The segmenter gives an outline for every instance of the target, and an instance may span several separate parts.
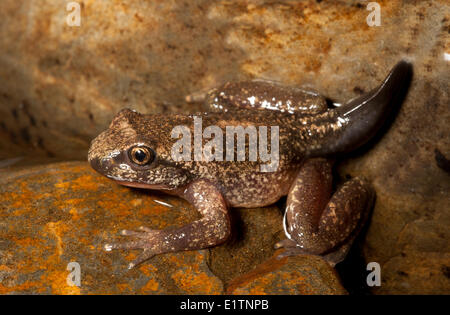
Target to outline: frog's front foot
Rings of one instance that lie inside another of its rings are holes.
[[[105,250],[109,251],[115,249],[142,249],[143,251],[134,261],[129,264],[129,269],[146,260],[158,254],[190,250],[195,250],[202,249],[220,244],[226,241],[231,232],[230,221],[226,204],[221,194],[215,186],[209,182],[204,180],[201,180],[191,183],[187,188],[183,190],[183,197],[199,210],[203,218],[179,228],[156,230],[142,227],[137,231],[124,230],[121,234],[125,236],[129,236],[134,239],[128,242],[109,244],[105,245]]]
[[[133,239],[132,241],[124,242],[117,243],[105,244],[104,248],[106,251],[110,251],[114,249],[142,249],[143,251],[139,256],[128,265],[128,268],[131,269],[135,266],[151,258],[157,254],[162,253],[160,244],[162,231],[148,228],[141,226],[138,231],[122,230],[120,235],[132,237]]]

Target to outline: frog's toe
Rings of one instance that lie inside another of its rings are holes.
[[[106,251],[110,251],[118,249],[143,249],[144,247],[142,240],[132,240],[134,241],[126,242],[122,242],[108,243],[104,245],[104,250]]]
[[[292,240],[288,239],[284,239],[284,240],[277,242],[274,246],[275,249],[284,248],[292,248],[297,246],[296,242]]]
[[[105,244],[104,249],[107,251],[118,249],[141,249],[146,250],[152,248],[155,243],[157,243],[157,237],[161,231],[144,227],[140,227],[139,231],[123,230],[119,233],[123,236],[130,237],[133,239],[127,242],[118,242]]]
[[[143,231],[136,231],[122,230],[121,235],[133,237],[133,240],[126,242],[118,242],[105,244],[104,248],[106,251],[110,251],[118,249],[123,249],[132,250],[139,249],[143,250],[141,254],[134,260],[128,265],[128,269],[132,269],[137,265],[153,257],[158,253],[155,244],[154,239],[152,239],[157,231],[145,228]]]
[[[139,226],[139,231],[123,230],[121,231],[121,235],[126,236],[130,236],[138,238],[148,238],[149,236],[149,235],[158,233],[159,231],[142,226],[140,228]]]
[[[278,255],[277,254],[277,259],[281,259],[285,257],[301,255],[304,255],[309,254],[299,247],[290,247],[292,248],[288,248]]]
[[[144,226],[140,226],[138,229],[145,232],[150,232],[148,233],[152,232],[156,232],[158,230],[148,228]]]
[[[156,255],[156,253],[150,249],[144,249],[144,251],[135,259],[128,265],[128,269],[131,269],[145,261],[151,258]]]

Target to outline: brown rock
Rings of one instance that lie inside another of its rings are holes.
[[[274,205],[270,207],[251,209],[231,209],[233,220],[233,233],[231,239],[221,246],[214,247],[210,251],[210,260],[209,264],[212,271],[225,282],[226,282],[251,270],[258,264],[262,263],[273,255],[275,251],[274,248],[275,243],[285,238],[282,226],[282,215],[280,209]]]
[[[154,192],[125,188],[97,174],[84,161],[43,165],[19,170],[0,171],[0,213],[2,228],[0,232],[0,293],[83,294],[223,294],[225,282],[250,270],[273,254],[273,245],[281,236],[281,213],[276,207],[257,209],[235,209],[234,221],[238,225],[239,235],[223,245],[212,249],[159,255],[131,270],[127,270],[127,263],[138,255],[138,251],[120,251],[104,252],[103,245],[111,239],[120,241],[119,231],[123,229],[134,229],[142,225],[157,229],[183,225],[198,218],[198,213],[185,202],[178,198]],[[68,285],[66,280],[70,273],[66,266],[71,262],[77,262],[81,269],[81,287]],[[325,289],[320,289],[320,280],[313,273],[310,280],[306,273],[303,280],[318,287],[309,293],[328,292],[330,283],[329,277],[324,281]],[[323,268],[320,261],[305,259],[306,268]]]
[[[347,294],[346,290],[340,285],[336,272],[329,264],[319,257],[315,256],[296,256],[279,259],[274,257],[259,265],[255,269],[248,273],[232,280],[227,287],[227,293],[232,294],[248,294],[252,295],[257,294],[287,295],[298,294],[306,295],[317,294],[327,295],[336,294]]]
[[[448,294],[450,285],[450,254],[446,253],[432,252],[429,253],[416,251],[411,251],[398,256],[394,257],[386,262],[383,266],[381,276],[382,281],[381,286],[375,290],[375,293],[384,294],[388,293],[393,294]]]
[[[224,290],[221,280],[212,274],[206,263],[209,254],[207,250],[160,255],[130,271],[127,270],[127,263],[135,257],[138,251],[115,251],[108,253],[103,250],[104,243],[111,239],[120,240],[119,231],[123,229],[134,229],[141,225],[159,229],[174,225],[182,225],[198,217],[196,211],[177,198],[124,188],[97,174],[86,163],[73,162],[40,166],[0,175],[0,215],[3,227],[0,232],[0,272],[1,278],[0,293],[84,294],[88,293],[111,294],[220,294]],[[69,286],[66,281],[69,273],[66,269],[69,262],[79,262],[81,270],[81,287]],[[172,207],[162,205],[156,201],[164,201]]]

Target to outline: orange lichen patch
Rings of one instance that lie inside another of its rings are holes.
[[[98,200],[97,203],[98,206],[103,208],[106,209],[111,212],[116,216],[125,217],[125,216],[129,216],[133,214],[132,208],[128,203],[120,202],[116,201],[118,200]]]
[[[62,237],[69,229],[68,225],[63,222],[60,221],[56,222],[50,222],[46,224],[45,229],[49,235],[50,236],[55,238],[57,242],[57,250],[59,255],[63,255],[63,244]]]
[[[253,270],[246,274],[236,278],[229,282],[227,286],[227,294],[231,294],[237,287],[244,286],[258,278],[263,274],[269,273],[275,270],[280,268],[287,263],[287,258],[277,259],[276,257],[282,250],[275,251],[274,257],[259,265]]]
[[[140,211],[141,211],[142,214],[146,215],[161,214],[166,212],[170,210],[171,209],[166,206],[162,205],[150,199],[150,197],[149,196],[149,200],[145,202],[145,204]]]
[[[195,257],[194,255],[197,264],[199,264],[205,260],[205,256],[202,252],[198,251],[196,252],[195,253]]]
[[[247,288],[238,288],[232,293],[235,294],[241,294],[262,295],[266,295],[272,293],[267,291],[268,288],[270,290],[273,285],[274,281],[276,278],[274,274],[273,273],[269,273],[259,278],[253,283],[252,284],[249,289]]]
[[[142,199],[140,198],[136,199],[131,200],[130,205],[131,203],[131,206],[135,207],[143,205],[142,204]]]
[[[34,201],[38,199],[44,198],[47,196],[42,196],[42,194],[35,193],[28,188],[28,182],[23,180],[18,182],[19,186],[17,190],[19,193],[15,193],[5,194],[7,199],[9,197],[12,202],[11,207],[17,209],[16,215],[22,214],[24,209],[30,207]]]
[[[80,218],[80,216],[76,208],[71,208],[69,211],[69,212],[72,216],[72,219],[75,220],[79,220]]]
[[[252,271],[231,281],[226,291],[229,294],[309,294],[345,294],[346,292],[340,285],[335,272],[327,263],[320,258],[312,256],[302,256],[283,258],[281,262],[274,257],[264,263],[258,266]]]
[[[79,198],[65,198],[65,199],[60,201],[59,204],[62,205],[66,206],[68,205],[72,206],[77,207],[81,205],[85,202],[85,199]]]
[[[58,189],[63,189],[65,190],[69,188],[70,186],[70,182],[68,181],[64,182],[59,182],[54,184],[54,187]]]
[[[136,250],[135,252],[131,252],[126,255],[126,256],[127,261],[131,261],[130,262],[135,259],[137,258],[137,256],[141,251]],[[127,240],[123,240],[124,243]]]
[[[5,271],[9,272],[13,270],[12,269],[5,265],[0,265],[0,271]]]
[[[132,292],[134,291],[130,284],[128,283],[120,283],[116,284],[116,285],[120,293],[121,291],[122,295],[123,293]]]
[[[35,289],[38,287],[38,283],[31,281],[27,281],[23,283],[15,286],[13,287],[6,286],[1,283],[0,284],[0,294],[7,294],[13,292],[25,292],[30,290]]]
[[[142,271],[145,275],[150,276],[158,271],[158,267],[157,269],[154,265],[146,263],[147,264],[143,264],[139,267],[138,267],[140,271]]]
[[[168,257],[168,261],[173,264],[177,267],[183,266],[184,264],[184,260],[180,258],[182,257],[179,255],[171,255]]]
[[[34,248],[41,247],[43,243],[44,242],[40,239],[28,237],[26,238],[20,238],[14,239],[15,244],[22,247],[30,247]]]
[[[141,292],[142,294],[146,294],[151,293],[158,292],[159,286],[159,284],[155,279],[151,278],[152,279],[148,280],[146,284],[141,288]]]
[[[98,190],[99,184],[97,180],[91,175],[83,175],[79,177],[73,180],[72,179],[71,185],[70,187],[74,190],[79,190],[96,191]]]
[[[66,270],[56,270],[52,269],[51,271],[47,273],[46,281],[50,284],[52,290],[51,294],[66,295],[77,295],[81,294],[80,288],[76,286],[68,285],[67,278],[70,274],[70,272]],[[81,281],[81,287],[83,284]]]
[[[222,284],[220,280],[216,277],[208,275],[207,273],[203,271],[195,272],[190,266],[188,267],[186,266],[185,268],[177,270],[171,277],[179,288],[186,294],[222,294]]]

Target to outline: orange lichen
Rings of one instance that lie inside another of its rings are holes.
[[[69,276],[70,272],[64,269],[62,270],[55,270],[53,266],[50,272],[47,273],[46,280],[50,285],[52,290],[51,292],[52,294],[67,295],[77,295],[81,294],[80,287],[69,285],[67,282],[67,277]]]
[[[158,267],[157,269],[154,265],[147,263],[139,266],[139,270],[143,272],[145,275],[150,276],[158,271]]]
[[[63,246],[62,235],[66,233],[69,229],[67,225],[63,222],[59,221],[57,222],[49,222],[46,226],[45,230],[46,229],[48,233],[56,239],[57,243],[57,250],[59,255],[63,255]]]
[[[145,285],[141,288],[141,292],[142,294],[151,293],[157,292],[159,288],[159,284],[155,279],[151,278],[152,279],[149,279]]]
[[[282,251],[278,250],[280,251],[275,252],[274,257],[259,265],[254,269],[248,273],[234,279],[228,283],[226,293],[230,294],[238,287],[242,287],[258,278],[262,275],[273,271],[281,267],[286,264],[288,258],[278,259],[275,257]]]
[[[69,188],[70,186],[70,182],[68,181],[64,182],[58,182],[54,184],[54,187],[59,189],[63,189],[65,190]]]
[[[187,294],[222,294],[222,287],[221,283],[219,279],[215,277],[207,275],[204,271],[194,272],[191,267],[187,267],[178,270],[172,274],[172,278],[180,289],[181,289]]]
[[[98,190],[99,185],[98,181],[95,180],[92,175],[83,175],[79,177],[73,180],[72,179],[71,185],[70,187],[74,190],[83,190],[94,191]]]

